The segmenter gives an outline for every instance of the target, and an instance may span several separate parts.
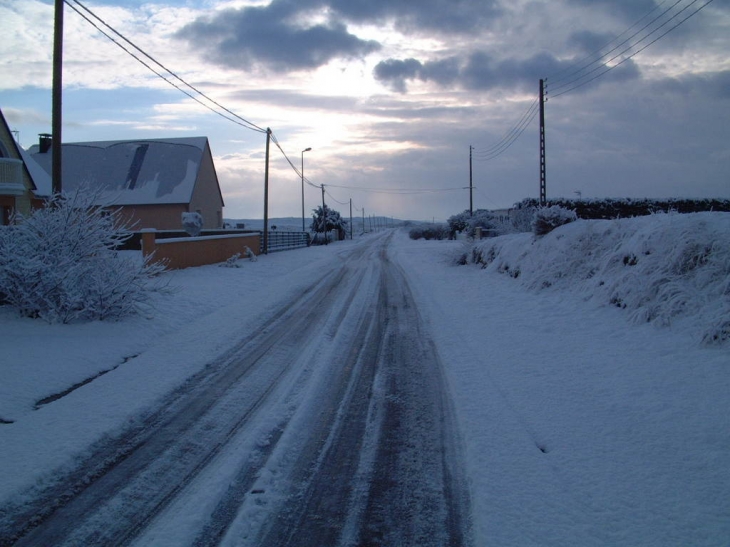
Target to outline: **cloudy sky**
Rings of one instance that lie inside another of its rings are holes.
[[[270,127],[279,145],[298,169],[304,148],[305,176],[314,186],[325,185],[327,203],[347,215],[350,198],[356,214],[443,220],[469,206],[469,152],[473,145],[474,208],[504,208],[526,197],[539,197],[539,129],[536,114],[540,78],[546,79],[547,197],[730,197],[730,0],[82,0],[69,2],[83,13],[85,7],[171,71],[227,109],[262,128]],[[157,76],[109,40],[67,5],[65,9],[64,78],[64,142],[208,136],[225,199],[227,218],[262,218],[266,135],[219,116]],[[52,0],[0,0],[3,38],[0,42],[0,107],[25,148],[35,143],[38,133],[51,131]],[[269,216],[301,216],[301,178],[272,143]],[[305,214],[321,202],[321,189],[306,185]]]

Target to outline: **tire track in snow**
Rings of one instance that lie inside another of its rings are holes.
[[[77,470],[60,480],[32,503],[15,512],[10,508],[0,524],[0,536],[7,545],[39,545],[90,544],[125,545],[144,529],[225,446],[227,442],[265,402],[281,379],[297,361],[302,345],[325,318],[320,310],[332,308],[337,299],[349,297],[346,290],[357,291],[357,282],[345,282],[346,269],[331,270],[293,301],[283,306],[257,330],[192,378],[140,424],[120,437],[99,447]],[[226,397],[249,404],[232,412],[226,405]],[[366,251],[359,246],[352,254],[356,258]]]
[[[213,502],[184,543],[202,547],[221,544],[250,545],[470,545],[469,500],[461,472],[458,434],[444,387],[437,353],[424,329],[403,273],[387,259],[388,239],[379,237],[342,254],[342,267],[333,267],[296,299],[274,313],[268,321],[199,373],[126,434],[100,447],[80,470],[67,476],[34,505],[14,514],[16,524],[30,515],[39,526],[18,525],[14,530],[19,545],[127,545],[136,540],[147,546],[156,531],[175,525],[177,503],[194,504],[194,496],[207,488],[203,478],[219,472],[220,461],[228,457],[235,439],[245,438],[253,449],[239,460],[231,481],[223,491],[209,494]],[[261,478],[271,470],[282,479],[260,486]],[[312,343],[322,343],[330,348],[314,358]],[[255,444],[263,428],[268,427],[268,443]],[[272,412],[277,418],[265,423],[255,417]],[[4,519],[0,524],[2,538],[7,530]],[[295,388],[300,379],[309,384]]]
[[[241,540],[243,545],[277,546],[366,545],[470,545],[469,495],[461,470],[460,442],[449,397],[445,390],[438,353],[425,331],[403,273],[387,259],[387,239],[384,243],[377,259],[380,275],[379,288],[358,326],[354,340],[343,341],[341,373],[320,395],[326,407],[310,425],[310,435],[290,472],[291,488],[278,493],[278,498],[288,500],[271,508],[271,513],[258,532]],[[230,537],[232,544],[239,544],[235,537]]]

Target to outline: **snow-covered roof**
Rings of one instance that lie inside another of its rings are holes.
[[[51,177],[35,160],[30,153],[25,150],[19,145],[17,149],[26,167],[35,186],[34,194],[39,197],[50,197],[52,193],[52,182]]]
[[[190,203],[207,142],[207,137],[190,137],[183,138],[63,143],[63,191],[72,191],[84,185],[101,190],[105,204],[128,205]],[[40,153],[37,144],[28,150],[32,156],[47,172],[51,172],[52,152]]]

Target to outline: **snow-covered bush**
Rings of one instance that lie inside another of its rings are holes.
[[[244,255],[248,258],[249,258],[251,262],[255,262],[257,261],[257,257],[255,253],[247,246],[245,246],[244,251]]]
[[[240,268],[240,264],[238,262],[241,256],[241,253],[236,253],[230,257],[225,261],[219,264],[220,267],[235,268]]]
[[[515,232],[516,228],[508,221],[503,221],[499,216],[492,212],[484,209],[478,209],[471,214],[468,210],[452,216],[447,221],[453,238],[457,232],[465,233],[469,237],[475,237],[477,227],[481,228],[484,234],[493,237]]]
[[[451,232],[450,228],[444,225],[436,224],[425,224],[412,227],[409,231],[409,237],[414,240],[423,239],[429,240],[433,239],[438,240],[451,239]]]
[[[518,203],[510,212],[511,224],[515,232],[532,232],[532,223],[537,207],[521,203]]]
[[[346,231],[349,223],[342,217],[339,212],[330,208],[325,205],[323,214],[323,207],[319,206],[313,210],[312,217],[312,221],[309,228],[316,233],[324,233],[332,231],[336,231],[340,240],[345,239]],[[315,237],[315,243],[318,243]],[[327,236],[323,236],[323,240]]]
[[[119,210],[107,210],[94,205],[95,196],[78,191],[71,195],[57,196],[26,218],[18,218],[15,225],[0,227],[0,294],[5,303],[14,307],[24,316],[65,323],[77,320],[91,320],[114,319],[133,313],[148,300],[150,292],[163,290],[163,285],[149,280],[164,268],[114,251],[116,247],[132,235],[122,224]]]
[[[679,322],[706,344],[726,344],[730,339],[730,213],[665,214],[613,220],[581,220],[541,237],[530,234],[515,234],[476,243],[467,259],[487,270],[518,278],[529,290],[564,290],[579,293],[582,298],[625,310],[630,321],[668,326]]]
[[[559,226],[572,222],[577,220],[577,214],[573,211],[556,205],[554,206],[538,208],[535,212],[532,224],[533,233],[538,236],[542,236],[550,232]]]
[[[189,235],[193,237],[197,237],[200,233],[202,229],[203,225],[203,218],[201,214],[197,212],[183,212],[181,215],[181,219],[182,225],[184,229]]]

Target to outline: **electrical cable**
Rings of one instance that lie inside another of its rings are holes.
[[[630,36],[596,59],[574,70],[562,78],[560,76],[579,64],[589,59],[638,25],[668,1],[664,0],[653,9],[624,31],[596,51],[565,69],[552,78],[546,79],[549,84],[546,88],[546,94],[550,92],[550,97],[555,98],[574,90],[587,84],[624,63],[663,37],[693,16],[714,0],[709,0],[686,17],[647,44],[612,66],[607,65],[646,40],[679,16],[699,0],[694,0],[644,36],[631,44],[612,57],[602,62],[601,60],[629,42],[663,17],[684,0],[678,0]],[[539,97],[530,106],[517,123],[498,141],[493,145],[485,149],[474,148],[473,161],[484,162],[496,158],[512,146],[538,113],[538,105]],[[584,71],[597,62],[601,62],[599,66],[572,79],[569,78]],[[601,72],[588,80],[580,81],[603,68]],[[554,91],[564,89],[558,93]]]
[[[474,147],[475,152],[480,155],[488,155],[502,147],[505,143],[509,141],[518,130],[518,129],[523,123],[526,118],[530,115],[530,111],[538,105],[539,97],[536,97],[515,125],[497,142],[493,145],[484,149]]]
[[[206,108],[226,119],[253,131],[265,133],[266,130],[240,116],[219,103],[186,81],[174,72],[163,65],[116,30],[78,0],[63,0],[66,4],[102,34],[156,75]],[[235,120],[217,111],[170,80],[121,44],[80,11],[71,2],[75,3],[112,32],[155,64],[193,91],[235,118]]]
[[[549,96],[553,98],[566,94],[591,82],[624,63],[643,51],[675,29],[710,4],[714,0],[708,0],[702,5],[676,24],[633,53],[622,59],[614,65],[609,66],[605,64],[610,62],[616,59],[648,38],[700,0],[694,0],[683,8],[669,19],[650,33],[632,45],[610,59],[606,60],[605,63],[578,78],[559,87],[564,87],[572,83],[578,82],[582,79],[599,69],[604,68],[606,69],[593,77],[558,93]]]
[[[327,185],[324,186],[325,190],[325,194],[331,198],[332,200],[340,205],[345,206],[349,205],[349,202],[342,202],[336,199],[327,189]]]
[[[551,85],[556,86],[557,83],[568,79],[586,69],[592,65],[601,61],[601,59],[609,55],[635,37],[662,17],[684,0],[678,0],[652,20],[626,39],[588,63],[574,70],[562,78],[561,75],[567,72],[580,63],[589,59],[594,55],[601,52],[612,43],[628,32],[661,6],[667,1],[665,0],[628,28],[588,56],[574,63],[554,76],[549,78]],[[605,61],[599,64],[604,65]]]
[[[495,145],[489,148],[487,152],[477,152],[473,157],[474,161],[483,162],[491,160],[499,156],[512,146],[533,120],[539,111],[539,97],[531,105],[522,117],[518,124],[513,127],[508,134],[510,135],[508,140],[503,139]]]
[[[298,176],[301,181],[302,178],[302,174],[299,168],[297,168],[285,152],[273,133],[271,131],[271,140],[280,151],[289,165],[295,172]],[[303,179],[305,183],[314,188],[320,188],[320,186],[313,183],[305,176]]]
[[[378,188],[356,187],[341,185],[329,184],[325,186],[327,187],[345,189],[370,193],[380,194],[401,195],[417,194],[438,193],[457,191],[461,191],[465,189],[469,189],[469,187],[447,188],[440,189],[410,188]]]

